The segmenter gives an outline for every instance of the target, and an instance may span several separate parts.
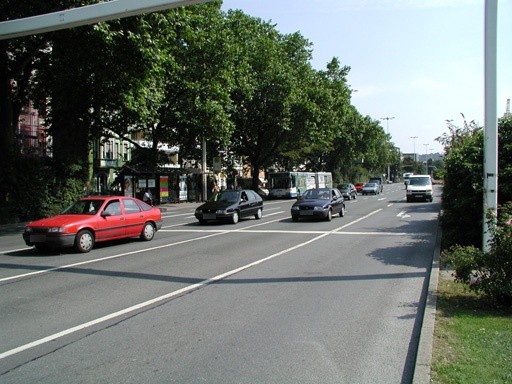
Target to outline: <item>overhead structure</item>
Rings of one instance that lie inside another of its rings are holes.
[[[59,30],[101,22],[116,19],[183,6],[209,2],[210,0],[112,0],[91,5],[40,15],[18,19],[0,22],[0,40],[8,39],[32,35]]]

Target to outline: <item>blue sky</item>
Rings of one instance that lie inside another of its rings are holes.
[[[359,112],[376,120],[388,117],[393,119],[381,120],[382,127],[390,133],[393,142],[405,153],[416,152],[420,154],[442,152],[442,145],[434,139],[447,131],[446,120],[452,120],[456,126],[463,126],[462,112],[468,121],[473,120],[483,126],[484,120],[484,0],[224,0],[223,10],[240,9],[246,14],[272,22],[281,33],[299,32],[313,44],[312,66],[321,71],[334,56],[343,64],[351,67],[347,82],[354,91],[352,102]],[[498,0],[498,71],[497,108],[499,117],[505,113],[507,99],[512,97],[512,0]]]

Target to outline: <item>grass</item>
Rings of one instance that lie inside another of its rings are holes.
[[[512,309],[496,309],[484,298],[470,291],[463,285],[454,281],[445,271],[440,273],[438,288],[437,309],[433,349],[431,377],[433,383],[444,384],[461,383],[459,384],[512,383]]]

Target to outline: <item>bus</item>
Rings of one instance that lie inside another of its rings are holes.
[[[269,188],[269,198],[296,198],[303,192],[309,189],[326,187],[328,188],[332,187],[332,176],[331,172],[275,172],[269,174],[268,178]]]

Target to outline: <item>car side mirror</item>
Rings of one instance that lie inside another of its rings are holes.
[[[102,217],[106,217],[111,216],[111,213],[107,211],[103,211],[100,216]]]

